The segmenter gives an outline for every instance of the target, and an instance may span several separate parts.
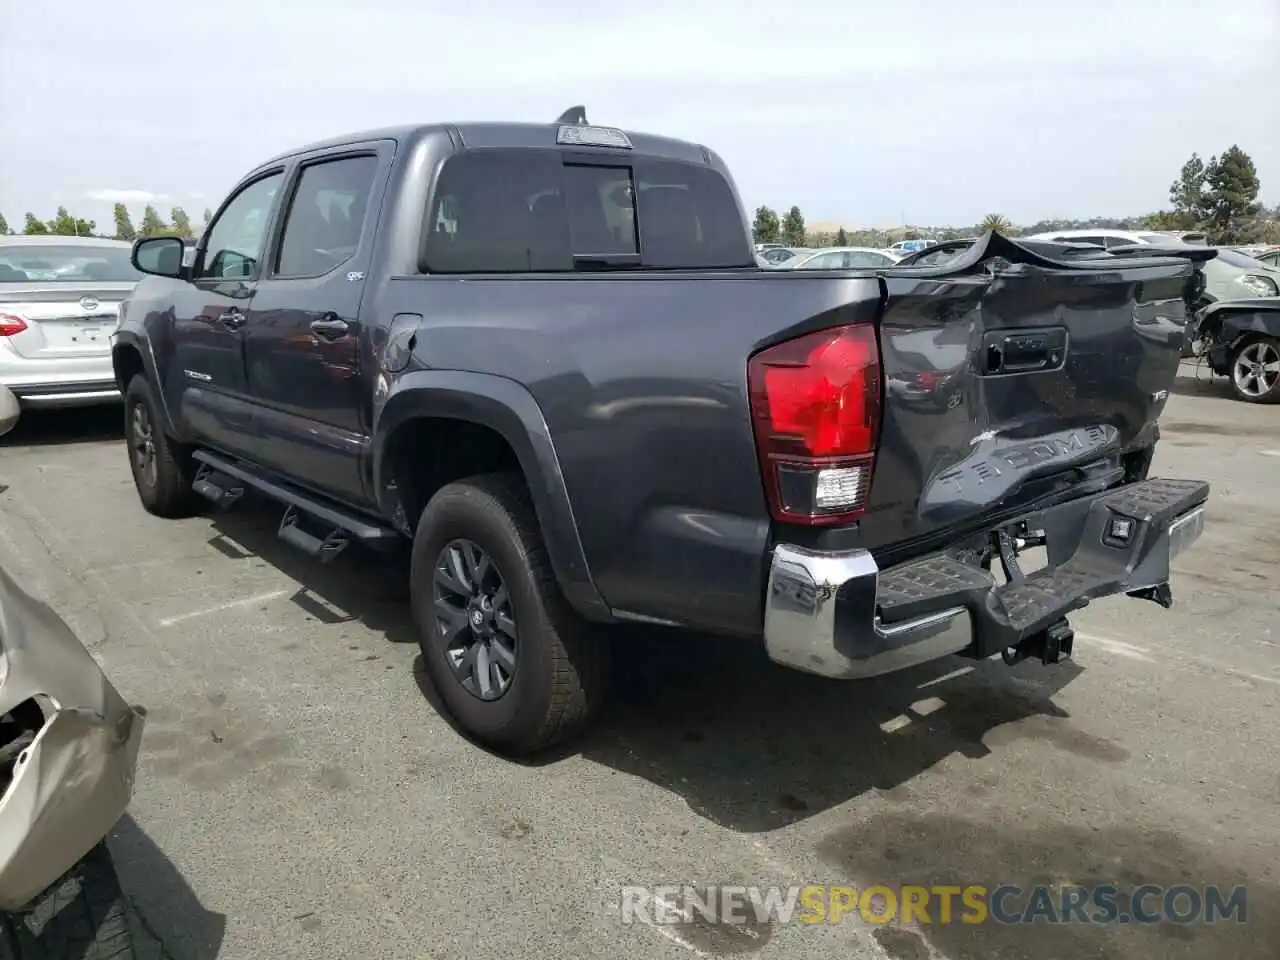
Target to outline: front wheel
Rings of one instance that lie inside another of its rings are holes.
[[[0,960],[134,960],[135,952],[124,899],[110,854],[104,843],[100,843],[66,875],[45,893],[30,910],[18,915],[0,915]]]
[[[534,754],[580,730],[594,717],[603,699],[606,663],[603,643],[565,600],[550,568],[537,521],[520,477],[491,473],[444,486],[429,500],[416,529],[411,567],[411,599],[426,671],[456,724],[477,741],[512,756]]]
[[[1269,337],[1255,337],[1239,345],[1232,354],[1230,369],[1230,380],[1232,389],[1237,399],[1254,403],[1271,403],[1280,401],[1280,340]]]
[[[157,516],[172,518],[188,516],[195,512],[195,495],[192,489],[193,473],[190,458],[164,432],[153,389],[143,374],[136,374],[130,382],[125,392],[125,439],[135,486],[144,509]]]

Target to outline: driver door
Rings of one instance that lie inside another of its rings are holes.
[[[302,157],[292,176],[275,244],[251,304],[245,342],[249,394],[254,400],[259,462],[285,475],[301,479],[318,491],[357,505],[365,500],[362,466],[372,402],[372,384],[364,382],[370,364],[361,357],[369,338],[362,330],[360,308],[379,209],[395,145],[389,141],[375,141]]]
[[[263,253],[284,179],[282,168],[258,172],[232,193],[203,235],[197,251],[190,282],[177,289],[173,298],[172,349],[164,365],[164,387],[170,409],[177,411],[187,430],[205,444],[232,454],[251,455],[253,445],[252,406],[248,394],[244,349],[245,328],[261,270]]]

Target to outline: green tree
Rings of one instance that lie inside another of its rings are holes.
[[[194,236],[189,218],[185,211],[182,207],[173,207],[171,210],[171,228],[170,232],[179,237],[188,238]]]
[[[803,246],[806,238],[805,220],[798,206],[792,206],[781,221],[781,229],[784,240],[789,246]]]
[[[148,204],[145,208],[139,232],[140,237],[152,237],[162,235],[168,231],[168,227],[160,217],[154,206]]]
[[[133,242],[137,237],[137,233],[126,205],[122,203],[115,203],[113,210],[115,229],[115,239]]]
[[[1207,218],[1210,212],[1206,190],[1206,166],[1195,152],[1183,165],[1178,178],[1170,185],[1170,198],[1173,208],[1173,215],[1165,217],[1164,222],[1171,224],[1163,229],[1192,229]]]
[[[1173,211],[1162,211],[1144,216],[1139,224],[1143,229],[1157,231],[1179,231],[1193,229],[1196,224],[1195,219],[1184,213]]]
[[[849,246],[850,244],[848,234],[844,227],[840,227],[835,236],[835,246]]]
[[[781,236],[779,218],[775,211],[764,204],[756,209],[752,230],[755,242],[762,243],[777,242]],[[206,225],[209,219],[209,212],[206,210]]]
[[[0,235],[12,235],[13,232],[3,214],[0,214]]]
[[[1253,160],[1236,145],[1232,145],[1221,157],[1212,158],[1205,169],[1204,178],[1207,214],[1205,221],[1217,242],[1227,244],[1240,242],[1261,208],[1257,201],[1260,184]]]
[[[78,236],[78,223],[76,218],[72,217],[65,206],[58,206],[54,219],[48,222],[48,232],[55,235],[68,236]]]
[[[1009,219],[998,213],[992,213],[985,216],[979,226],[979,232],[984,233],[992,231],[1007,235],[1013,231],[1013,224]]]
[[[24,234],[29,235],[44,235],[50,233],[46,224],[35,217],[33,213],[27,212],[25,216]]]

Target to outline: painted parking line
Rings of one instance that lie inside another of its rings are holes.
[[[1102,650],[1128,659],[1146,662],[1154,662],[1158,659],[1188,666],[1192,664],[1202,665],[1226,675],[1272,685],[1280,686],[1280,678],[1267,676],[1226,666],[1218,660],[1187,654],[1162,651],[1156,656],[1151,656],[1150,648],[1142,647],[1112,638],[1076,631],[1075,637]]]
[[[265,602],[279,598],[291,592],[284,589],[280,589],[236,600],[230,601],[214,606],[188,612],[159,620],[157,625],[164,627],[215,614],[228,610]]]

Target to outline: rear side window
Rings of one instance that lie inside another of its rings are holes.
[[[635,158],[601,164],[576,162],[572,157],[553,150],[483,150],[450,157],[442,169],[426,227],[422,266],[434,273],[508,273],[629,268],[700,268],[754,266],[754,259],[738,207],[726,180],[714,170],[690,164]]]
[[[289,208],[275,269],[278,277],[316,277],[326,274],[349,260],[358,248],[366,209],[378,164],[377,156],[362,155],[313,163],[303,168]]]

